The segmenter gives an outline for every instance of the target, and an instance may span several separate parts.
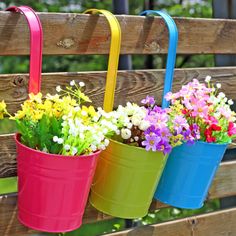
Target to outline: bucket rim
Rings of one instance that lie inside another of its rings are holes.
[[[20,133],[16,133],[14,136],[15,141],[17,144],[18,145],[25,149],[29,150],[29,151],[37,153],[52,158],[56,157],[57,158],[63,158],[69,160],[71,159],[86,158],[97,156],[101,153],[101,150],[99,150],[93,153],[86,155],[79,155],[75,156],[67,155],[54,154],[45,152],[31,148],[21,143],[19,139],[20,137]]]
[[[126,144],[120,142],[113,139],[109,139],[110,141],[111,142],[112,142],[119,145],[123,146],[125,148],[131,149],[135,149],[139,150],[143,152],[158,153],[162,154],[164,157],[168,156],[168,154],[165,155],[164,153],[158,150],[156,151],[150,151],[152,150],[147,151],[145,148],[133,146]]]
[[[211,143],[204,141],[200,140],[196,140],[196,142],[195,140],[193,145],[196,143],[205,144],[215,146],[226,146],[230,144],[232,142],[226,143],[217,143],[211,142]],[[188,144],[186,142],[182,144]],[[191,145],[192,144],[188,145],[191,146]]]

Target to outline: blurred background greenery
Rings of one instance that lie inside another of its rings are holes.
[[[97,223],[84,225],[79,229],[73,232],[64,234],[70,236],[93,236],[118,230],[133,226],[150,224],[192,215],[200,213],[212,211],[219,208],[219,201],[215,200],[207,203],[204,207],[198,210],[186,210],[174,208],[167,208],[154,211],[156,212],[149,213],[146,217],[132,221],[121,219],[114,219]],[[142,11],[150,8],[167,11],[171,16],[192,17],[197,17],[212,18],[212,0],[142,0],[128,1],[129,5],[129,14],[133,15],[137,15]],[[114,12],[112,1],[100,0],[89,0],[91,1],[82,0],[14,0],[0,1],[0,9],[4,10],[7,7],[11,5],[26,5],[30,6],[37,11],[44,12],[83,12],[85,9],[92,8],[106,9]],[[107,62],[107,56],[95,55],[71,55],[69,56],[44,56],[43,61],[43,72],[61,72],[106,70]],[[28,56],[15,57],[13,56],[0,57],[0,73],[27,73],[29,64]],[[179,55],[177,58],[176,67],[180,68],[191,67],[209,67],[214,66],[214,55]],[[149,56],[144,56],[134,55],[132,58],[132,69],[141,69],[164,68],[166,57],[157,55]],[[14,131],[14,127],[4,121],[0,123],[0,133],[6,133]],[[53,235],[43,233],[39,235]]]

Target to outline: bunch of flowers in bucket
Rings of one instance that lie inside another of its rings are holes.
[[[8,113],[4,101],[0,102],[0,119],[5,114],[7,114],[16,121],[17,128],[20,134],[20,139],[21,143],[31,148],[45,152],[54,154],[71,155],[87,155],[99,150],[104,150],[109,143],[109,140],[105,137],[109,137],[109,133],[115,132],[118,128],[105,118],[106,112],[99,108],[102,112],[98,113],[93,106],[86,106],[82,104],[91,102],[89,98],[81,91],[85,85],[82,81],[77,85],[75,81],[71,81],[69,86],[63,89],[59,86],[56,87],[57,94],[55,95],[47,94],[44,98],[41,93],[35,94],[29,94],[29,99],[24,102],[21,109],[13,116]],[[101,117],[100,113],[105,114]]]
[[[117,127],[106,118],[107,113],[100,109],[98,113],[93,106],[87,106],[83,105],[92,101],[82,92],[85,85],[82,81],[78,85],[72,80],[69,85],[64,88],[57,86],[57,94],[53,95],[47,94],[44,98],[41,93],[35,94],[29,94],[29,99],[23,103],[21,109],[13,117],[8,113],[4,102],[0,102],[0,117],[7,115],[16,122],[19,133],[15,137],[17,148],[18,197],[18,219],[25,225],[31,228],[49,232],[63,232],[70,231],[79,227],[82,222],[82,218],[86,204],[97,162],[101,150],[104,150],[109,143],[109,135],[117,131]]]
[[[118,128],[115,134],[111,137],[109,145],[105,151],[101,153],[101,157],[99,160],[94,179],[91,188],[90,203],[99,210],[110,215],[123,218],[138,218],[146,215],[154,194],[155,189],[158,183],[169,154],[173,147],[192,140],[199,134],[198,131],[191,130],[183,114],[176,116],[170,113],[170,109],[163,109],[157,105],[153,97],[148,96],[140,102],[143,104],[140,106],[136,104],[128,102],[125,106],[118,106],[118,108],[107,115],[103,114],[107,118]]]
[[[182,208],[194,209],[202,207],[212,181],[226,150],[228,145],[236,136],[236,124],[235,126],[236,115],[230,106],[233,105],[233,101],[227,98],[224,93],[219,91],[221,87],[220,83],[215,84],[211,82],[211,77],[207,76],[202,84],[196,78],[184,86],[176,93],[169,92],[165,97],[171,104],[169,112],[176,115],[181,114],[187,121],[191,132],[195,131],[197,135],[193,136],[192,145],[190,146],[185,143],[173,149],[167,161],[166,166],[155,194],[155,198],[167,204]],[[176,173],[174,179],[172,173]]]
[[[235,112],[231,110],[230,106],[233,105],[233,101],[227,98],[223,92],[218,92],[221,87],[220,82],[215,85],[211,82],[211,77],[207,76],[205,80],[206,83],[200,83],[197,79],[193,79],[193,81],[184,86],[176,93],[169,92],[166,96],[166,99],[171,102],[171,113],[175,114],[179,114],[183,115],[188,122],[191,131],[195,131],[201,135],[194,136],[195,140],[200,140],[205,141],[209,143],[230,143],[236,136],[236,127],[234,122],[236,121]]]
[[[192,129],[192,126],[188,124],[187,120],[184,116],[184,114],[174,114],[173,110],[169,109],[170,108],[164,109],[154,104],[156,104],[154,97],[148,96],[141,101],[142,106],[129,102],[124,106],[119,105],[117,110],[113,111],[108,115],[113,123],[118,129],[112,139],[116,140],[122,143],[137,147],[145,148],[147,152],[148,151],[160,151],[165,155],[170,153],[173,147],[180,145],[183,142],[191,142],[200,135],[198,129]]]

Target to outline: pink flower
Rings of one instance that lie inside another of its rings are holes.
[[[179,94],[180,93],[175,93],[169,92],[165,95],[165,99],[168,101],[171,101],[172,103],[177,99],[180,97]]]
[[[236,127],[235,127],[233,122],[229,122],[228,129],[228,135],[231,136],[236,134]]]
[[[214,117],[209,115],[208,116],[206,120],[206,123],[211,125],[212,124],[218,124],[218,120]]]
[[[227,119],[229,119],[231,116],[231,112],[229,112],[229,110],[224,107],[220,107],[218,110],[222,116],[223,116]]]
[[[193,108],[192,116],[195,117],[200,116],[198,117],[204,118],[208,117],[209,109],[210,108],[206,105],[205,101],[202,100],[198,102]]]

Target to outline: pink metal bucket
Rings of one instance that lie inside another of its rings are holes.
[[[18,177],[18,206],[19,212],[18,217],[21,223],[31,228],[42,231],[53,232],[65,232],[73,230],[79,227],[82,222],[82,218],[86,204],[93,176],[95,172],[97,161],[100,151],[90,155],[84,156],[67,156],[50,154],[32,149],[20,143],[19,138],[19,133],[14,137],[17,145]]]

